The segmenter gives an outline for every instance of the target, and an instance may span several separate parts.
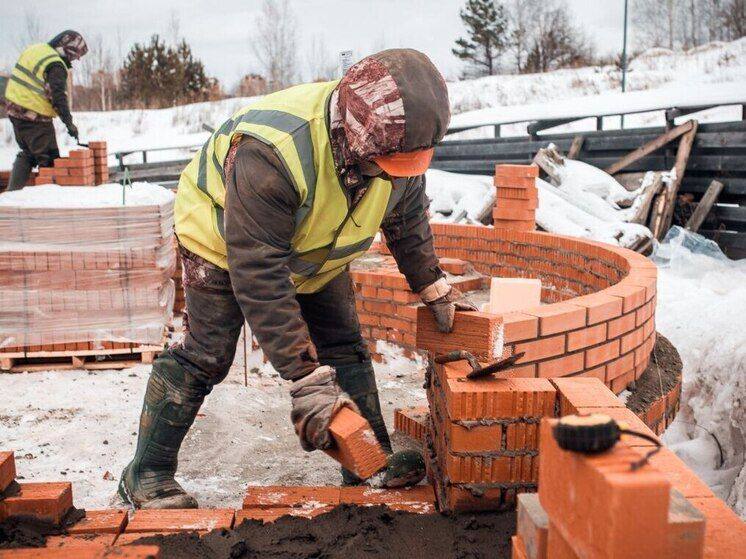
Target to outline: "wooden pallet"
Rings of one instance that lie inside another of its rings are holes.
[[[163,345],[142,345],[129,348],[92,350],[42,351],[0,353],[0,372],[31,372],[51,370],[61,370],[84,369],[88,370],[121,369],[143,364],[151,364],[156,355],[163,350]]]

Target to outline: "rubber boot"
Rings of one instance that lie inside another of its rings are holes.
[[[173,479],[178,465],[177,457],[182,442],[192,424],[209,389],[206,385],[197,381],[176,360],[168,350],[157,356],[147,386],[140,422],[138,441],[135,456],[122,473],[118,492],[121,498],[136,508],[161,509],[197,508],[199,503]]]
[[[338,383],[342,389],[346,391],[358,407],[361,413],[370,424],[378,441],[386,454],[389,455],[387,468],[382,481],[385,487],[397,487],[416,484],[425,476],[424,458],[416,451],[405,451],[393,453],[390,438],[382,415],[373,367],[371,361],[367,360],[360,363],[336,366]],[[364,481],[342,467],[343,484],[348,485],[359,485]]]
[[[7,191],[11,191],[20,189],[24,187],[31,173],[34,163],[33,158],[26,153],[21,151],[17,155],[13,165],[8,184]]]

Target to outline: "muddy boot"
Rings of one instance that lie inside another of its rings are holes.
[[[361,413],[369,422],[377,439],[384,451],[389,457],[389,465],[383,480],[383,484],[388,487],[393,487],[416,484],[425,476],[424,459],[415,451],[408,451],[393,453],[389,435],[382,415],[373,367],[371,361],[365,361],[361,363],[335,366],[338,382],[341,388],[347,392],[358,407]],[[348,485],[361,485],[362,480],[342,467],[343,484]],[[413,454],[419,456],[418,460]]]
[[[28,154],[24,152],[19,152],[16,157],[12,169],[7,188],[8,191],[22,189],[25,185],[31,173],[34,163],[33,158]]]
[[[161,509],[198,508],[197,501],[182,488],[175,480],[178,452],[184,438],[192,424],[209,388],[197,381],[175,359],[167,349],[156,359],[149,379],[140,420],[138,441],[135,456],[122,473],[118,492],[121,498],[136,508]]]

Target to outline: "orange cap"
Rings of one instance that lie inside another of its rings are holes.
[[[395,153],[379,157],[373,158],[373,161],[385,171],[389,175],[393,177],[412,177],[422,175],[429,167],[434,152],[434,148],[426,149],[402,153]]]

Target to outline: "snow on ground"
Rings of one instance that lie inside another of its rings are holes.
[[[72,482],[75,502],[78,507],[101,508],[116,504],[115,494],[121,471],[134,454],[139,416],[149,371],[148,365],[120,371],[57,371],[0,375],[0,391],[3,395],[3,409],[0,413],[0,449],[15,449],[19,476],[26,480],[64,480]],[[271,368],[262,364],[258,352],[249,356],[248,387],[243,384],[243,361],[239,347],[239,354],[228,378],[209,395],[186,439],[180,455],[178,478],[187,490],[195,494],[202,506],[219,507],[239,507],[247,485],[252,484],[338,484],[341,480],[337,464],[321,452],[307,453],[301,450],[290,421],[289,383],[281,380]],[[424,372],[421,364],[402,358],[397,348],[385,346],[389,359],[385,365],[375,364],[384,416],[392,429],[394,408],[410,405],[425,405]]]
[[[175,196],[174,192],[159,185],[145,182],[136,182],[126,187],[117,183],[103,184],[95,188],[62,186],[52,184],[29,187],[9,192],[4,192],[0,197],[0,206],[36,208],[88,208],[134,206],[162,205],[174,200]]]
[[[499,108],[520,119],[538,109],[555,111],[565,107],[572,112],[576,107],[606,109],[615,107],[619,102],[617,94],[621,89],[621,72],[616,68],[609,66],[560,70],[542,74],[502,75],[447,83],[453,115],[475,110]],[[134,149],[201,145],[209,135],[201,125],[216,126],[254,98],[236,98],[156,110],[127,110],[103,112],[75,112],[74,116],[83,141],[98,139],[107,140],[110,153]],[[725,89],[746,90],[746,38],[728,43],[711,43],[684,53],[654,48],[631,61],[628,77],[628,92],[657,91],[664,105],[668,96],[682,94],[699,99],[705,104]],[[10,122],[3,118],[0,122],[0,170],[10,167],[17,151]],[[696,115],[699,122],[741,120],[741,106],[731,106],[712,109]],[[664,125],[662,111],[626,116],[626,127]],[[187,158],[194,152],[189,149],[172,149],[148,154],[149,162]],[[75,147],[75,142],[67,136],[63,125],[56,118],[55,125],[62,153]],[[492,126],[451,135],[453,139],[493,136]],[[595,121],[588,119],[553,129],[567,132],[595,128]],[[503,125],[502,134],[508,136],[525,134],[525,124]],[[606,128],[619,127],[618,117],[608,117],[604,124]],[[141,156],[134,154],[124,160],[131,163],[141,162]],[[454,122],[468,117],[459,115]]]
[[[459,218],[467,218],[471,221],[479,222],[481,217],[489,213],[494,203],[495,195],[493,177],[480,175],[469,175],[447,172],[434,169],[429,169],[426,173],[426,192],[431,201],[430,210],[435,213],[432,220],[439,221],[444,220],[453,221]]]
[[[715,244],[697,235],[684,233],[679,227],[669,233],[670,242],[659,246],[654,257],[659,269],[656,320],[656,328],[671,341],[680,353],[684,366],[684,380],[681,410],[665,436],[664,441],[745,519],[746,515],[746,333],[744,318],[746,314],[746,260],[732,261],[726,258]],[[724,464],[720,466],[721,456],[715,437],[722,447]]]

